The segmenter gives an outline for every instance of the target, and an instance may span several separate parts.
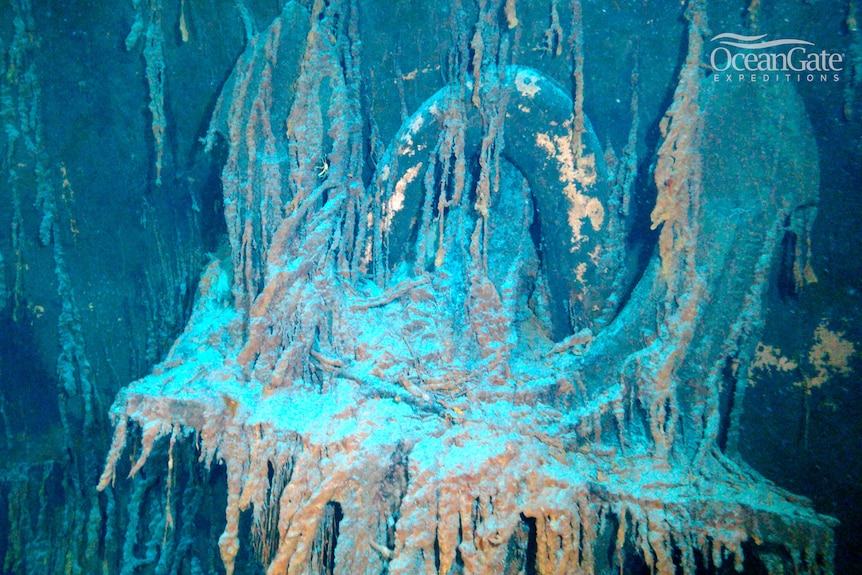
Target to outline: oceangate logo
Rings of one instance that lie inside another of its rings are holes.
[[[826,50],[816,51],[814,43],[799,39],[790,38],[771,40],[764,40],[768,35],[748,36],[731,33],[720,33],[710,40],[719,44],[711,50],[709,63],[714,73],[714,82],[839,82],[844,66],[844,54],[827,52]]]

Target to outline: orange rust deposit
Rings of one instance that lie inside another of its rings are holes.
[[[136,482],[185,469],[167,488],[203,494],[208,470],[223,469],[227,495],[218,552],[227,575],[265,569],[269,575],[327,573],[361,575],[648,572],[666,575],[740,571],[754,562],[773,573],[832,573],[833,520],[756,474],[718,439],[739,432],[720,397],[726,364],[764,366],[766,348],[755,348],[764,291],[786,221],[817,202],[817,155],[803,156],[777,136],[757,144],[769,153],[756,154],[732,138],[725,113],[742,99],[814,150],[812,128],[796,93],[788,86],[765,93],[742,86],[721,94],[702,83],[701,59],[707,24],[704,3],[693,1],[687,7],[688,51],[664,122],[654,170],[656,251],[645,265],[626,255],[632,178],[612,168],[584,109],[583,14],[575,0],[572,22],[561,22],[562,4],[555,1],[545,44],[548,59],[569,47],[567,76],[509,61],[524,24],[525,2],[482,0],[475,22],[456,10],[449,25],[459,40],[446,65],[446,85],[422,95],[388,146],[366,147],[375,132],[360,71],[361,35],[354,1],[317,0],[308,8],[290,1],[271,25],[252,38],[220,94],[207,143],[227,143],[222,181],[230,252],[216,255],[204,275],[190,320],[160,368],[122,390],[111,410],[117,427],[99,489],[111,490],[127,443],[143,447],[130,473]],[[180,532],[185,516],[176,493],[167,499],[165,534]],[[832,347],[809,360],[826,364],[849,352],[824,330],[819,341]],[[772,161],[731,177],[723,162],[754,161],[759,154]],[[402,74],[401,98],[415,98],[416,75]],[[156,455],[170,443],[170,467],[160,469]],[[768,112],[776,98],[787,113]],[[805,185],[784,185],[803,172]]]

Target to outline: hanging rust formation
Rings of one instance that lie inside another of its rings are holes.
[[[599,573],[638,567],[665,575],[758,564],[770,572],[831,573],[833,524],[802,499],[773,486],[733,456],[736,415],[761,321],[761,298],[784,233],[805,234],[816,207],[818,164],[812,131],[798,97],[790,88],[738,85],[722,93],[701,83],[700,61],[705,12],[698,2],[688,7],[689,51],[665,120],[654,172],[658,195],[651,222],[660,230],[656,252],[642,271],[626,270],[627,205],[585,114],[582,85],[569,92],[549,74],[511,62],[520,19],[516,1],[482,0],[469,44],[467,15],[454,10],[451,25],[462,42],[449,56],[446,83],[407,117],[389,146],[376,151],[360,68],[359,1],[316,1],[310,11],[291,1],[269,28],[252,38],[220,97],[207,143],[228,147],[222,179],[230,250],[214,256],[202,276],[192,317],[166,359],[147,377],[123,389],[111,410],[117,429],[99,489],[111,489],[129,443],[135,452],[129,476],[166,474],[164,510],[152,515],[149,529],[158,541],[184,541],[189,504],[179,505],[173,481],[178,452],[201,468],[225,467],[227,486],[225,526],[217,544],[226,573],[243,572],[242,561],[260,561],[269,573]],[[741,100],[764,125],[751,127],[751,138],[735,138],[727,113]],[[138,529],[129,529],[124,563],[133,564]],[[571,42],[577,84],[583,55],[577,35]],[[185,493],[203,492],[204,486],[186,478]]]
[[[417,272],[433,269],[446,261],[445,211],[459,204],[468,184],[467,164],[479,162],[482,169],[475,187],[474,208],[482,222],[481,237],[486,238],[511,217],[524,217],[524,213],[511,213],[499,185],[506,169],[500,162],[507,162],[517,171],[531,192],[518,200],[532,205],[537,217],[534,223],[541,231],[542,256],[546,265],[553,339],[558,340],[583,329],[589,329],[604,309],[615,276],[614,244],[608,241],[608,216],[605,212],[611,194],[602,150],[588,122],[585,128],[585,149],[576,155],[571,150],[576,128],[570,116],[573,104],[569,95],[547,76],[528,68],[512,66],[490,72],[480,81],[482,101],[492,101],[494,118],[504,114],[506,121],[483,126],[483,110],[464,97],[473,92],[473,81],[448,87],[435,94],[409,119],[384,154],[378,176],[379,204],[383,243],[376,251],[386,254],[391,266],[406,259],[419,262]],[[423,229],[423,206],[427,202],[440,213],[432,229]],[[436,189],[427,185],[437,169],[452,178],[442,178]],[[423,248],[431,253],[409,253],[409,248]],[[419,232],[421,240],[412,246],[415,233]],[[504,126],[517,128],[504,132]]]

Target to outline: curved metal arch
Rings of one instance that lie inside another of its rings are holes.
[[[521,171],[530,185],[541,232],[541,254],[551,297],[552,337],[557,341],[576,331],[591,326],[604,310],[606,301],[612,292],[616,268],[609,241],[610,196],[611,190],[601,148],[588,120],[584,118],[580,150],[573,149],[573,134],[576,129],[571,97],[552,79],[537,70],[510,65],[503,73],[489,80],[499,82],[497,97],[505,103],[505,144],[500,154]],[[428,167],[440,133],[453,118],[445,113],[450,102],[462,99],[464,130],[463,154],[468,158],[475,157],[481,150],[483,134],[481,111],[470,98],[471,86],[456,84],[441,89],[426,101],[404,124],[385,152],[377,168],[376,185],[382,192],[382,214],[387,260],[390,265],[409,257],[410,239],[419,219],[425,195],[423,173]]]

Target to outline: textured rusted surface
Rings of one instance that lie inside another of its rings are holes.
[[[518,27],[517,2],[482,2],[471,38],[450,58],[446,86],[429,92],[388,146],[372,146],[373,120],[363,102],[358,2],[317,2],[309,13],[290,2],[281,18],[252,42],[221,98],[210,138],[225,137],[229,151],[223,177],[230,252],[215,257],[203,275],[193,316],[166,360],[150,375],[122,391],[113,408],[117,431],[100,488],[112,484],[130,423],[141,430],[142,449],[130,471],[135,475],[161,441],[197,441],[201,466],[221,462],[227,470],[226,526],[218,544],[228,575],[240,569],[241,513],[250,509],[258,559],[273,573],[400,573],[600,572],[635,561],[661,574],[743,565],[747,555],[773,571],[831,572],[832,524],[805,501],[778,489],[723,452],[726,439],[738,431],[720,396],[729,369],[750,359],[768,270],[790,218],[816,201],[816,165],[775,136],[747,147],[728,140],[725,113],[738,96],[701,85],[700,56],[705,14],[697,2],[689,7],[689,51],[663,129],[654,172],[658,196],[651,220],[660,231],[657,250],[643,270],[626,273],[625,190],[615,186],[583,110],[582,90],[570,96],[545,72],[506,63],[507,47]],[[783,104],[782,129],[815,147],[807,119],[793,91],[746,94],[765,115],[775,99]],[[727,177],[725,165],[747,162],[754,148],[792,167],[785,176],[761,162]],[[297,78],[291,90],[274,89],[277,68],[282,78]],[[460,11],[449,22],[456,31],[469,29]],[[304,46],[301,57],[284,56],[281,46]],[[797,189],[783,185],[802,173],[811,178]],[[336,546],[331,561],[323,560],[325,546]],[[576,48],[573,75],[582,81]]]

